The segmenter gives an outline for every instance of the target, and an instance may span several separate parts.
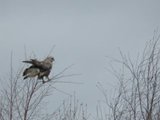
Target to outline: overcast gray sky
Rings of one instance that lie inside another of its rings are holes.
[[[24,60],[24,46],[26,46],[27,54],[30,55],[33,51],[39,59],[43,59],[49,52],[53,45],[57,45],[56,46],[52,54],[56,58],[55,66],[53,69],[53,74],[61,70],[65,67],[71,64],[75,64],[69,71],[68,73],[80,73],[83,75],[70,78],[66,78],[63,80],[70,81],[83,82],[83,85],[61,84],[56,85],[57,88],[70,93],[76,92],[77,97],[83,102],[88,104],[89,109],[91,112],[94,110],[98,100],[102,100],[103,96],[96,87],[97,82],[103,83],[104,87],[109,90],[115,85],[116,80],[111,74],[106,71],[108,67],[107,58],[104,56],[110,56],[116,58],[120,57],[118,49],[120,48],[124,53],[129,53],[134,58],[138,52],[144,48],[145,42],[152,38],[154,29],[160,26],[160,0],[9,0],[0,0],[0,58],[1,60],[0,64],[1,68],[0,76],[4,77],[8,73],[11,50],[13,54],[14,69],[18,69],[22,65],[21,61]],[[52,99],[54,108],[58,102],[59,105],[63,99],[67,97],[67,96],[61,93],[55,92]]]

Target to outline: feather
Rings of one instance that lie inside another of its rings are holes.
[[[54,59],[53,57],[48,57],[46,58],[42,61],[36,60],[38,59],[32,59],[24,61],[21,62],[32,64],[31,65],[31,66],[25,69],[23,73],[24,79],[28,79],[26,78],[30,77],[28,78],[35,77],[37,76],[38,79],[44,79],[45,76],[48,80],[49,79],[48,77],[51,71],[52,67],[52,66]]]

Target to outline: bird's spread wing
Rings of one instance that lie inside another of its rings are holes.
[[[29,63],[38,68],[46,70],[50,70],[52,68],[52,64],[49,62],[43,61],[39,61],[35,59],[32,59],[28,61],[22,61],[25,63]]]

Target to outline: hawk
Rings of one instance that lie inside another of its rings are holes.
[[[25,69],[23,73],[24,79],[35,77],[37,76],[37,79],[42,79],[43,84],[45,81],[44,82],[44,77],[46,77],[49,81],[49,77],[48,77],[51,71],[52,67],[53,60],[54,61],[55,61],[53,57],[48,57],[46,58],[42,61],[40,61],[36,59],[31,59],[26,61],[22,61],[22,62],[31,64],[31,66]]]

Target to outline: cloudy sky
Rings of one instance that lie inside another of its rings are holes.
[[[54,45],[56,46],[52,53],[56,60],[52,73],[56,73],[71,64],[75,64],[66,74],[75,73],[80,73],[80,76],[69,78],[64,78],[65,81],[70,81],[83,82],[83,85],[67,84],[59,84],[55,86],[57,88],[71,94],[75,91],[78,98],[85,103],[87,103],[90,111],[94,110],[98,100],[102,100],[103,96],[99,90],[96,87],[97,82],[101,82],[108,91],[116,84],[116,80],[111,73],[107,72],[106,68],[109,68],[107,58],[104,56],[108,56],[120,59],[119,48],[125,53],[129,53],[134,58],[138,52],[141,52],[144,47],[146,42],[152,38],[154,29],[160,26],[160,0],[9,0],[0,0],[0,57],[1,61],[0,63],[1,69],[0,76],[4,77],[8,73],[11,50],[13,54],[14,69],[18,69],[22,65],[21,61],[25,59],[25,47],[28,56],[34,53],[39,59],[43,59],[49,52]],[[65,99],[67,95],[54,91],[52,100],[56,108],[56,103],[60,104],[61,100]]]

